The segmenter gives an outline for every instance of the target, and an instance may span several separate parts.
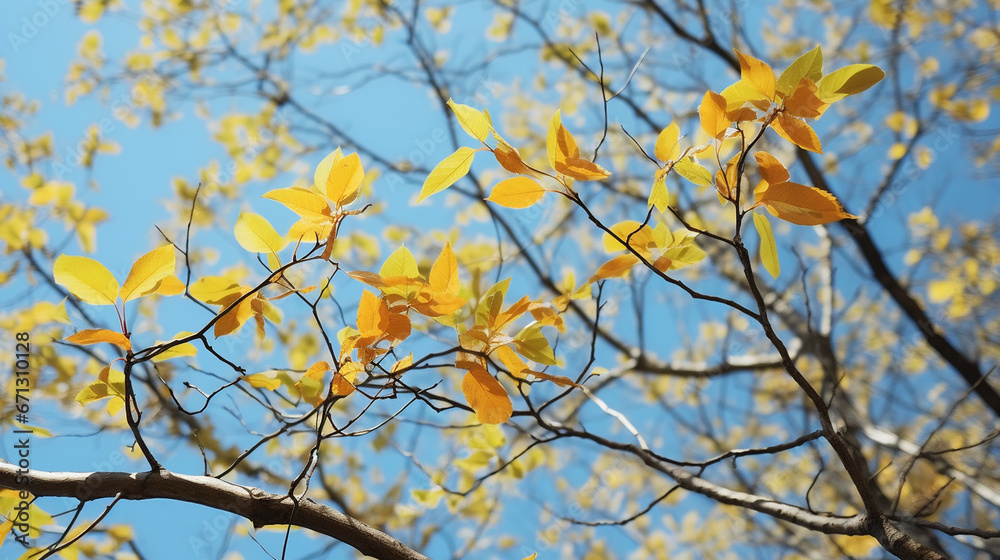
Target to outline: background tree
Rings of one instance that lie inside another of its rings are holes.
[[[1000,483],[996,444],[1000,399],[995,379],[998,263],[995,118],[989,116],[999,88],[994,6],[981,3],[886,2],[756,6],[719,2],[530,3],[144,2],[141,7],[91,0],[33,6],[7,37],[12,68],[68,28],[79,37],[60,100],[40,103],[6,89],[0,119],[8,176],[0,205],[7,362],[16,364],[5,391],[2,513],[17,522],[20,430],[30,425],[31,546],[25,557],[83,554],[100,558],[320,556],[347,546],[377,557],[783,557],[996,557]],[[198,520],[174,530],[152,519],[155,512]],[[21,554],[18,528],[8,521],[3,550]],[[155,497],[210,506],[206,509],[130,501]],[[18,341],[29,343],[30,367],[18,375]]]

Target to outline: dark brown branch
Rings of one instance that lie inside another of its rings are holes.
[[[386,534],[338,511],[307,499],[301,500],[296,506],[288,495],[279,495],[219,480],[211,477],[182,475],[165,470],[139,473],[113,472],[76,473],[68,472],[47,472],[31,470],[28,490],[37,497],[57,496],[75,498],[83,501],[120,496],[122,500],[168,499],[203,505],[217,510],[230,512],[246,518],[259,528],[268,525],[283,525],[289,523],[329,536],[351,546],[366,555],[385,560],[427,560],[426,556],[408,547]],[[21,488],[17,481],[17,466],[0,462],[0,488]]]

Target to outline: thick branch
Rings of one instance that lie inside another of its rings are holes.
[[[297,507],[289,496],[273,494],[255,488],[238,485],[210,477],[177,474],[165,470],[137,473],[115,472],[74,473],[70,472],[44,472],[31,470],[27,490],[37,497],[54,496],[74,498],[84,501],[113,497],[121,493],[121,499],[134,500],[161,498],[193,503],[237,514],[250,520],[256,527],[291,524],[329,536],[351,546],[366,555],[385,560],[427,560],[426,556],[408,547],[386,534],[342,513],[308,499],[300,500]],[[0,488],[23,488],[16,482],[17,466],[7,463],[0,463]]]

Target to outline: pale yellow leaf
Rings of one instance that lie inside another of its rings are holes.
[[[114,305],[120,288],[119,284],[112,274],[98,261],[86,257],[76,256],[60,255],[56,260],[53,267],[53,276],[56,283],[63,286],[71,293],[82,301],[95,305]]]

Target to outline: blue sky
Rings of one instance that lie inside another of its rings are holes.
[[[54,0],[50,4],[30,2],[4,6],[0,55],[6,63],[3,90],[16,90],[43,101],[42,111],[31,127],[35,132],[54,131],[59,154],[68,154],[90,125],[110,118],[105,138],[122,146],[120,156],[99,158],[94,176],[101,190],[90,190],[83,170],[73,169],[64,178],[76,183],[80,199],[108,209],[112,217],[99,228],[98,250],[92,255],[122,279],[135,258],[162,242],[153,225],[171,219],[161,202],[171,195],[171,178],[182,177],[195,182],[198,168],[214,157],[226,164],[227,157],[188,106],[182,106],[180,118],[154,130],[145,125],[133,130],[113,118],[111,108],[90,96],[68,107],[63,98],[65,68],[76,52],[77,41],[89,28],[73,16],[71,3]],[[426,93],[389,78],[352,93],[321,99],[346,131],[364,143],[401,157],[420,152],[423,165],[431,166],[450,152],[450,144],[435,142],[426,157],[420,150],[443,123],[441,113]],[[251,539],[219,540],[218,529],[233,517],[200,507],[162,501],[154,505],[158,519],[136,523],[147,559],[165,559],[192,552],[189,537],[198,537],[211,544],[191,557],[214,559],[222,548],[244,551],[247,558],[264,557]],[[965,178],[966,165],[957,145],[944,142],[936,153],[951,164],[933,166],[889,208],[888,216],[903,216],[924,206],[938,183],[959,174],[975,205],[960,197],[947,197],[936,210],[945,213],[954,210],[967,217],[994,218],[1000,197],[990,181]],[[142,470],[144,462],[119,457],[121,434],[103,434],[97,437],[65,437],[36,440],[35,466],[40,469],[94,470],[110,465],[115,470]],[[384,218],[360,226],[375,234],[385,219],[404,219],[419,228],[433,228],[452,216],[440,201],[414,209],[408,204],[420,185],[408,184],[388,194],[378,188],[388,180],[376,184],[376,196],[387,197],[391,208]],[[655,335],[669,340],[698,333],[694,328],[708,312],[699,306],[684,302],[678,307],[662,308],[652,326]],[[251,183],[238,210],[251,210],[269,217],[279,228],[292,222],[290,213],[275,203],[257,198],[265,191],[290,184],[294,177],[286,175],[267,183]],[[139,33],[130,23],[112,14],[99,23],[111,58],[136,44]],[[537,66],[537,57],[531,52],[522,59],[507,59],[494,65],[489,79],[508,84],[520,76],[527,82]],[[479,41],[478,32],[489,13],[459,7],[460,18],[454,23],[450,41]],[[45,404],[36,409],[48,428],[63,436],[86,435],[66,413]],[[170,467],[183,472],[199,472],[200,458],[195,451],[167,442],[161,452],[170,455]],[[875,226],[884,248],[897,266],[902,255],[892,249],[908,235],[904,229]],[[198,233],[198,241],[239,252],[230,233],[235,211],[222,231]],[[149,504],[138,502],[119,504],[108,520],[126,522],[150,514]],[[7,173],[0,173],[1,196],[22,199],[27,193]],[[612,102],[612,122],[621,122],[631,129],[634,123],[624,108]],[[376,61],[385,52],[364,48],[352,62]],[[710,391],[738,390],[742,380],[738,377],[712,387]],[[612,537],[621,550],[630,550],[631,542],[620,532]],[[0,312],[24,302],[0,295]],[[779,238],[805,237],[812,240],[814,233],[791,229]],[[502,100],[485,98],[495,116],[503,110]],[[262,538],[273,554],[280,535],[270,534]],[[326,154],[317,152],[304,158],[308,170]],[[536,294],[516,282],[509,301],[525,293]],[[782,250],[782,262],[791,270],[795,261],[790,251]],[[240,102],[224,99],[214,103],[216,108],[239,106]],[[443,554],[447,546],[436,540],[430,554]],[[29,298],[49,299],[51,294],[41,290],[29,293]],[[861,158],[860,167],[881,165],[878,160]],[[517,521],[527,531],[535,528],[534,519]],[[712,84],[719,90],[733,78],[728,76]],[[553,496],[552,488],[538,488],[536,495]],[[569,475],[582,486],[586,472]],[[606,416],[591,414],[593,423],[606,422]],[[295,552],[303,553],[312,547],[299,542]],[[65,252],[81,254],[74,241]],[[418,475],[413,486],[422,487],[427,481]],[[490,236],[489,223],[476,231]],[[613,354],[604,349],[605,362],[613,362]],[[362,440],[345,443],[348,447],[368,444]],[[101,507],[92,504],[88,509],[92,517]],[[586,109],[581,113],[592,119],[596,112]],[[72,315],[75,328],[87,328]],[[625,291],[609,284],[619,298]],[[715,286],[709,282],[702,287],[708,292]],[[231,417],[233,429],[242,429]],[[28,38],[33,25],[38,33]],[[490,168],[483,162],[475,170]],[[122,92],[112,90],[112,100]],[[530,229],[531,219],[521,221]],[[866,193],[857,192],[859,202]],[[476,53],[462,53],[473,59]]]

